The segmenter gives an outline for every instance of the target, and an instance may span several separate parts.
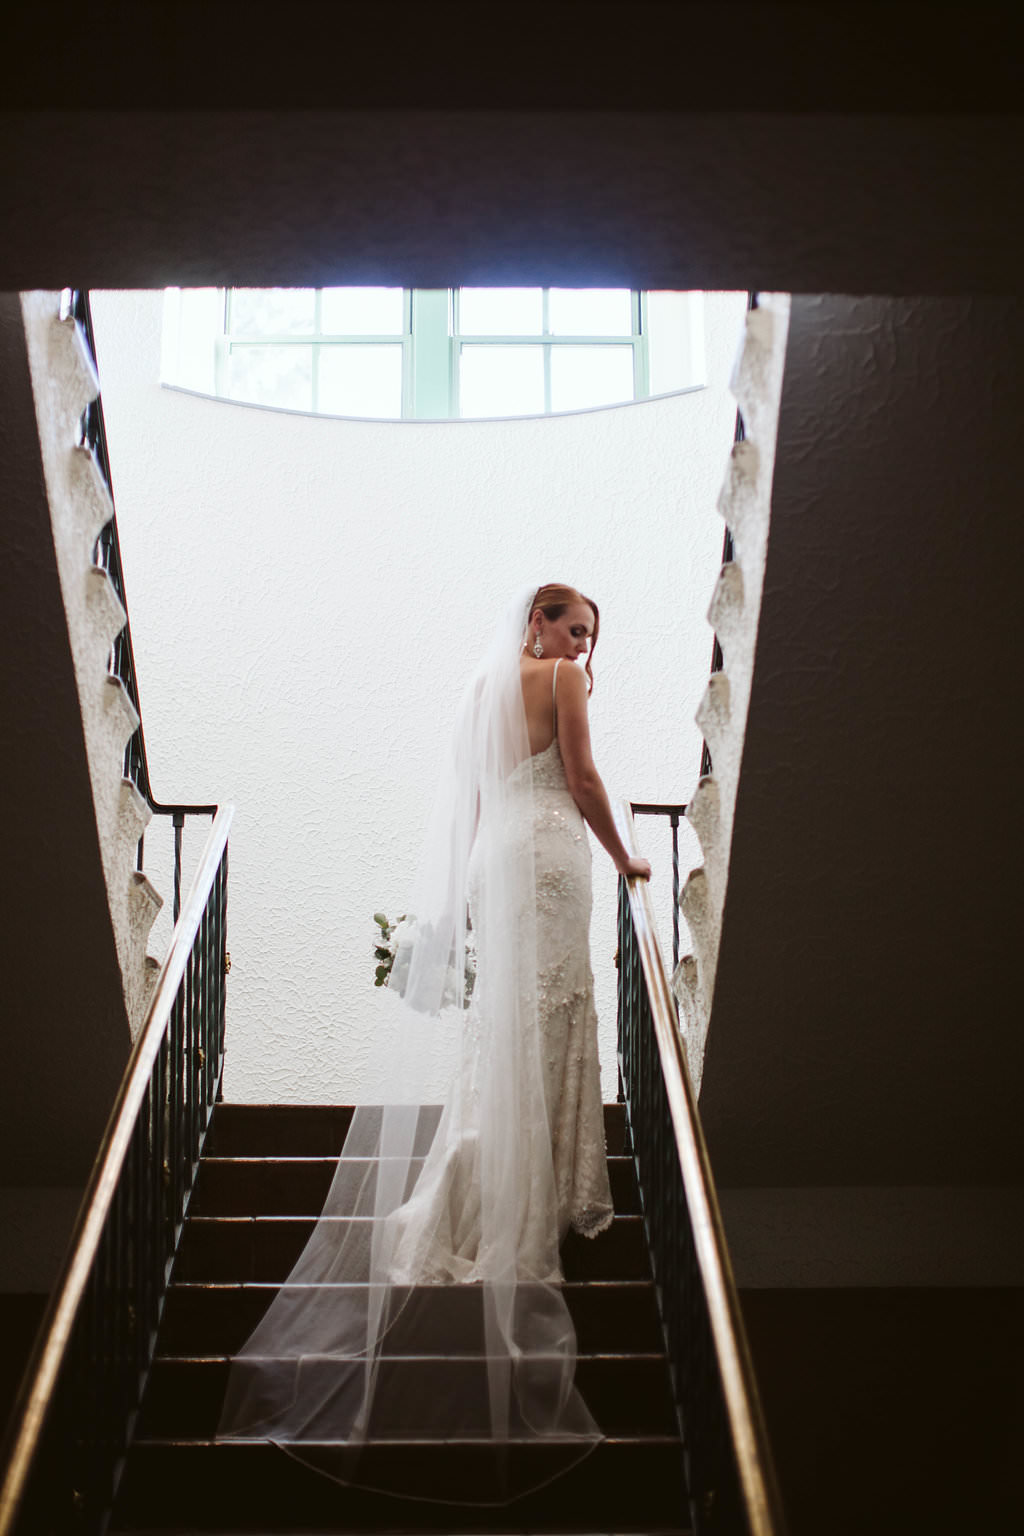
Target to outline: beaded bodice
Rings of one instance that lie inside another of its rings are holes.
[[[530,760],[532,767],[532,779],[534,790],[543,789],[569,790],[557,736],[547,748],[533,755]]]

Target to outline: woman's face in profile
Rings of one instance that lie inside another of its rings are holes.
[[[575,661],[587,655],[594,626],[594,614],[588,604],[576,603],[568,606],[565,612],[556,620],[545,619],[542,631],[545,658],[563,657]]]

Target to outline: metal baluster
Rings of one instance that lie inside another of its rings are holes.
[[[185,1091],[184,1141],[182,1163],[183,1190],[191,1188],[193,1175],[192,1152],[197,1130],[196,1115],[196,1072],[198,1064],[196,1045],[198,998],[201,985],[201,946],[202,924],[200,924],[199,939],[190,958],[186,972],[184,1021],[183,1068]]]
[[[181,1127],[183,1088],[183,1032],[184,982],[177,991],[171,1013],[169,1035],[169,1079],[168,1148],[167,1152],[169,1185],[168,1217],[169,1221],[168,1246],[174,1248],[179,1204]]]
[[[630,1136],[642,1194],[642,1207],[662,1314],[675,1397],[681,1413],[693,1526],[699,1536],[748,1531],[708,1311],[677,1153],[668,1095],[655,1040],[651,1009],[629,906],[626,882],[621,881],[619,895],[618,928],[619,945],[618,1022],[620,1067]]]
[[[180,913],[181,885],[182,834],[184,822],[184,814],[176,811],[172,816],[174,851],[173,876],[173,919],[176,924]]]
[[[679,854],[679,825],[686,811],[685,804],[658,804],[634,803],[630,807],[634,815],[665,817],[669,819],[671,835],[672,879],[672,941],[673,973],[679,964],[680,937],[680,912],[679,901],[681,884]]]
[[[225,1041],[227,966],[226,933],[228,861],[228,850],[225,846],[220,872],[219,893],[218,900],[219,926],[217,964],[219,997],[217,1016],[217,1062],[223,1063],[226,1047]],[[223,1099],[223,1077],[221,1068],[217,1088],[217,1100]]]
[[[679,845],[679,826],[680,820],[678,811],[672,810],[670,820],[672,835],[672,893],[673,973],[679,965],[680,932],[680,910],[679,906],[680,888]]]
[[[168,1116],[169,1084],[168,1062],[169,1043],[166,1033],[154,1063],[153,1083],[154,1101],[153,1154],[151,1187],[154,1211],[154,1226],[159,1228],[159,1236],[154,1239],[163,1253],[168,1251],[166,1242],[169,1181],[169,1165],[166,1160],[169,1155],[166,1134]]]
[[[54,1291],[26,1379],[21,1412],[15,1418],[9,1453],[0,1469],[0,1536],[104,1535],[151,1359],[164,1293],[209,1116],[211,1096],[220,1083],[226,989],[224,951],[229,808],[220,814],[199,868],[203,886],[186,903],[183,932],[194,935],[190,945],[177,924],[164,972],[119,1094],[116,1111],[103,1140],[65,1267]]]

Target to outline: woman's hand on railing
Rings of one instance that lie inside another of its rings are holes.
[[[630,855],[624,867],[619,867],[618,873],[626,879],[635,878],[649,880],[652,872],[650,862],[644,858]]]

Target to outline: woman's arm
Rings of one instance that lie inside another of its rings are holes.
[[[608,795],[592,757],[587,706],[587,678],[578,666],[559,667],[556,682],[559,744],[570,791],[582,814],[612,859],[620,875],[649,878],[651,870],[648,860],[630,856],[617,832]]]

